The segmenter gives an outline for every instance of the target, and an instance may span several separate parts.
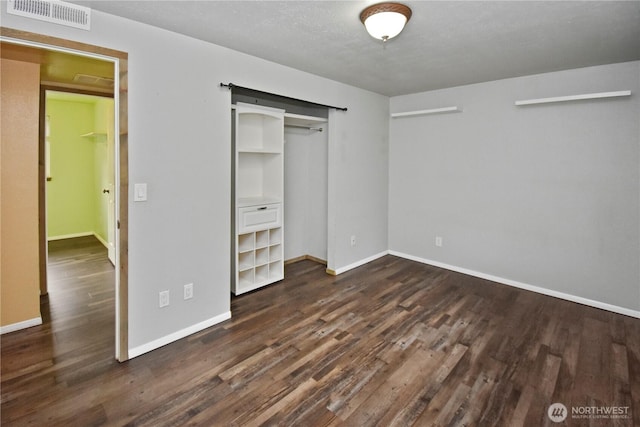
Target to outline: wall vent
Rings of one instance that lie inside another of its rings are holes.
[[[90,30],[91,8],[68,3],[58,0],[8,0],[7,5],[7,13],[35,19],[63,25],[86,30]]]

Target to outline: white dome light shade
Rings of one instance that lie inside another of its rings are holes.
[[[411,16],[411,9],[404,5],[397,3],[380,3],[371,6],[362,11],[360,18],[370,35],[375,38],[385,41],[396,36],[401,32]]]
[[[369,34],[376,39],[389,39],[398,35],[403,29],[407,21],[406,17],[401,14],[393,12],[383,12],[371,16],[365,20],[364,24]]]

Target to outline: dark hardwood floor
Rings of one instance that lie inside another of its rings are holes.
[[[391,256],[387,256],[337,277],[325,275],[324,266],[306,260],[287,266],[285,281],[232,300],[233,319],[122,364],[114,360],[114,314],[113,271],[101,246],[88,239],[51,245],[50,298],[43,301],[44,325],[2,336],[1,425],[72,426],[182,426],[271,425],[294,426],[493,426],[527,426],[560,425],[583,426],[640,426],[640,320],[521,290]],[[572,408],[626,408],[626,418],[611,419],[572,415]],[[566,405],[570,416],[562,423],[555,424],[547,417],[547,407],[556,402]]]

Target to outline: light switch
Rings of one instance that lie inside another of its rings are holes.
[[[134,187],[134,201],[146,201],[147,199],[147,184],[145,183],[136,183]]]

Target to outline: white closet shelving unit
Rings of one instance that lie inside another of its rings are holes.
[[[235,205],[234,209],[235,237],[233,252],[235,279],[232,283],[232,292],[238,295],[284,279],[283,237],[284,149],[284,110],[241,103],[237,103],[235,110],[234,140],[235,158],[234,170],[235,176]]]

